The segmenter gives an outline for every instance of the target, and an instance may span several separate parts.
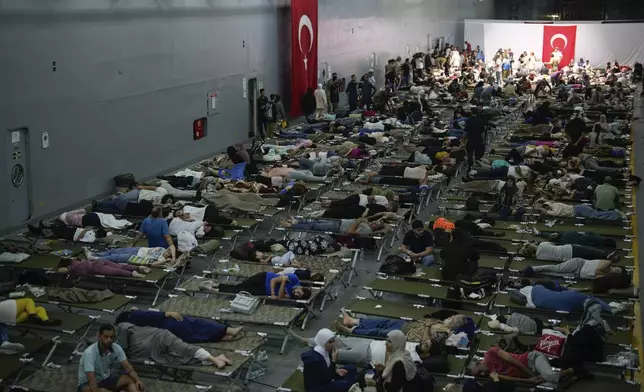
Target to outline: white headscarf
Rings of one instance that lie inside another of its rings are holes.
[[[323,90],[323,84],[318,84],[318,88],[319,90]]]
[[[324,347],[327,342],[335,337],[335,333],[329,329],[320,329],[316,335],[314,339],[315,344],[314,350],[323,356],[326,362],[328,368],[331,366],[331,360],[328,352]]]
[[[409,381],[413,380],[416,374],[417,368],[410,354],[406,349],[406,337],[404,333],[399,330],[394,330],[386,334],[391,347],[388,360],[382,375],[383,379],[387,382],[391,381],[394,365],[398,362],[402,362],[405,369],[406,380]]]

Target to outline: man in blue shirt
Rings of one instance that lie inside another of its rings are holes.
[[[127,360],[123,349],[117,344],[113,342],[115,338],[115,328],[110,324],[103,324],[99,329],[99,340],[86,348],[81,357],[79,365],[78,380],[78,392],[101,392],[106,391],[117,392],[121,391],[134,392],[144,391],[145,387],[132,367]],[[110,366],[115,363],[120,363],[126,374],[124,375],[115,374],[115,375],[110,374]]]
[[[263,272],[254,275],[236,284],[222,284],[210,282],[207,290],[214,292],[237,293],[244,291],[256,296],[268,296],[272,299],[300,299],[305,300],[310,298],[311,294],[311,289],[307,287],[302,287],[298,277],[294,274],[287,274],[281,275],[274,272]]]

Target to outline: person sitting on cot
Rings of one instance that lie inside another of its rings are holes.
[[[234,328],[220,323],[216,321],[200,318],[185,316],[178,312],[171,311],[163,312],[147,310],[141,310],[133,306],[130,311],[124,311],[118,315],[115,321],[115,326],[125,322],[141,327],[153,327],[167,330],[180,339],[187,343],[199,343],[229,341],[235,340],[238,335],[242,332],[243,326]]]
[[[185,264],[188,253],[181,254],[175,261],[172,257],[172,251],[170,248],[156,247],[152,248],[148,247],[132,247],[130,248],[114,248],[99,252],[93,252],[88,248],[84,248],[87,260],[93,261],[98,260],[105,260],[120,264],[133,264],[155,268],[173,268]]]
[[[620,258],[616,251],[608,251],[590,246],[568,244],[558,245],[545,241],[538,244],[528,242],[522,245],[517,251],[517,256],[546,261],[558,261],[562,262],[567,261],[573,258],[579,258],[589,260],[594,260],[598,259],[605,260],[609,260],[612,262],[618,262]]]
[[[126,322],[121,322],[116,327],[116,341],[125,351],[131,357],[138,360],[152,361],[161,365],[181,366],[192,365],[214,366],[221,369],[234,363],[223,354],[215,356],[205,349],[186,342],[176,336],[169,330],[147,326],[142,327]]]
[[[129,203],[139,203],[143,201],[151,202],[154,205],[162,205],[174,202],[172,196],[168,195],[166,190],[162,187],[146,186],[141,185],[134,189],[114,197],[108,200],[100,201],[93,201],[92,204],[94,212],[98,212],[110,214],[115,214],[119,215],[124,214]]]
[[[589,219],[606,220],[610,220],[614,221],[627,219],[628,214],[623,213],[615,210],[605,211],[596,210],[592,207],[585,204],[572,205],[560,202],[549,201],[544,199],[538,199],[535,204],[533,211],[538,214],[542,214],[554,217],[581,217]]]
[[[573,258],[558,264],[554,264],[535,266],[529,266],[519,271],[523,276],[530,277],[536,274],[542,274],[566,277],[569,276],[580,279],[594,279],[597,277],[612,273],[619,273],[622,269],[613,266],[613,262],[609,260],[588,260],[580,258]]]
[[[406,334],[409,340],[418,342],[430,339],[434,342],[444,342],[456,331],[462,331],[467,333],[469,337],[473,337],[475,329],[471,320],[467,316],[458,314],[449,317],[443,320],[432,318],[426,318],[419,320],[409,321],[381,318],[356,318],[352,317],[342,309],[342,322],[336,321],[335,326],[336,330],[341,333],[380,338],[386,337],[388,333],[394,330],[400,330]],[[472,328],[468,328],[468,324],[472,326]]]
[[[63,259],[60,262],[56,271],[62,274],[87,275],[93,275],[112,276],[123,277],[144,278],[146,273],[147,274],[151,272],[150,268],[144,266],[140,266],[125,264],[120,264],[105,260],[81,260]]]
[[[301,354],[303,366],[303,380],[305,392],[348,392],[349,390],[356,381],[357,375],[357,368],[352,365],[348,365],[341,368],[336,368],[336,364],[338,352],[335,346],[335,341],[336,337],[335,333],[328,329],[321,329],[316,335],[314,339],[315,347]]]
[[[292,218],[289,220],[285,220],[280,223],[281,227],[295,231],[313,231],[331,233],[365,236],[387,232],[392,229],[386,224],[380,220],[370,222],[365,218],[359,218],[354,220],[348,219],[300,219]]]
[[[50,319],[46,311],[43,307],[37,306],[32,298],[21,298],[17,299],[8,299],[0,302],[0,323],[12,325],[28,322],[46,326],[58,326],[62,324],[62,321],[57,319]]]
[[[611,314],[617,314],[628,310],[629,308],[621,303],[613,302],[609,304],[600,299],[587,295],[575,290],[568,290],[564,287],[559,286],[550,288],[545,287],[543,284],[533,284],[529,279],[524,279],[521,283],[522,287],[520,290],[510,291],[510,298],[511,302],[530,308],[547,309],[557,311],[563,311],[571,313],[581,313],[584,308],[584,301],[590,298],[596,299],[601,305],[602,311]]]
[[[209,280],[202,282],[200,286],[201,290],[209,292],[235,293],[246,292],[252,295],[259,296],[267,296],[273,299],[295,299],[306,300],[311,297],[311,289],[307,287],[302,286],[298,277],[294,274],[280,275],[274,272],[262,272],[249,277],[237,284],[227,284],[219,283]]]

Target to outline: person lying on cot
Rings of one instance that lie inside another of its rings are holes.
[[[340,176],[344,175],[344,170],[342,166],[342,157],[335,155],[328,158],[317,158],[313,159],[309,158],[301,158],[299,161],[299,167],[303,170],[309,170],[316,176],[327,176],[336,175]]]
[[[293,180],[309,182],[325,182],[329,179],[326,175],[324,176],[318,176],[314,175],[311,171],[307,170],[299,170],[291,167],[287,167],[279,166],[281,167],[276,167],[260,172],[260,175],[268,178],[279,177],[288,180]],[[287,182],[289,181],[282,181]]]
[[[40,220],[38,227],[27,223],[27,228],[29,232],[45,238],[60,239],[85,243],[97,243],[110,244],[125,243],[129,242],[129,238],[121,235],[116,235],[103,229],[83,228],[70,227],[59,221],[55,221],[51,224],[47,225]]]
[[[614,221],[621,220],[625,220],[629,214],[614,210],[608,211],[595,210],[593,207],[583,204],[572,205],[560,202],[550,201],[543,199],[537,199],[533,208],[534,213],[555,217],[581,217],[589,219],[604,220],[610,220]]]
[[[342,309],[342,322],[335,321],[335,329],[341,333],[380,338],[386,337],[388,333],[394,330],[400,330],[406,334],[408,340],[418,342],[430,340],[434,343],[444,343],[453,333],[464,332],[468,333],[468,338],[473,338],[476,328],[471,319],[465,315],[456,314],[443,320],[432,318],[424,318],[420,320],[409,321],[381,318],[353,318]]]
[[[429,181],[440,181],[446,177],[443,173],[429,174],[428,172],[427,176],[421,179],[386,176],[382,176],[375,172],[371,172],[366,170],[357,180],[358,184],[369,185],[373,184],[376,185],[390,185],[413,186],[428,187]]]
[[[365,218],[359,218],[354,220],[348,219],[304,219],[291,218],[291,219],[280,222],[280,226],[284,228],[296,231],[312,231],[363,236],[367,236],[377,234],[389,232],[392,228],[381,220],[370,222]]]
[[[509,333],[516,333],[540,336],[544,328],[548,328],[551,326],[548,323],[537,317],[532,317],[524,315],[523,314],[514,312],[506,315],[500,314],[490,314],[491,320],[487,322],[487,326],[492,330],[500,330]]]
[[[151,327],[168,330],[177,337],[187,343],[199,343],[229,341],[236,340],[237,336],[242,332],[243,326],[234,328],[220,323],[216,321],[200,318],[185,316],[178,312],[171,311],[165,312],[141,310],[133,306],[130,311],[124,311],[118,315],[115,321],[115,326],[125,322],[141,327]]]
[[[294,274],[280,275],[274,272],[262,272],[249,277],[236,284],[227,284],[219,283],[209,280],[202,282],[200,287],[203,291],[212,292],[232,293],[247,292],[252,295],[259,296],[267,296],[273,299],[297,299],[306,300],[311,297],[311,289],[307,287],[302,286],[298,277]]]
[[[103,324],[99,327],[98,334],[98,341],[88,346],[83,352],[79,362],[77,391],[80,392],[120,392],[124,391],[131,392],[140,392],[145,390],[145,386],[139,378],[136,372],[128,361],[123,349],[119,344],[114,342],[116,338],[116,332],[114,328],[111,324]],[[122,373],[111,374],[111,368],[117,363],[121,365]]]
[[[91,275],[114,276],[123,277],[144,278],[146,273],[147,274],[151,272],[150,268],[144,266],[140,266],[125,264],[120,264],[105,260],[82,260],[62,259],[59,264],[56,270],[59,273],[64,274],[87,275]]]
[[[150,248],[148,247],[114,248],[98,252],[92,252],[88,247],[84,248],[86,259],[91,261],[100,260],[105,260],[120,264],[133,264],[155,268],[173,268],[185,264],[186,260],[189,255],[186,253],[182,254],[175,260],[172,259],[172,250],[161,247]]]
[[[569,312],[570,313],[582,313],[584,301],[589,298],[594,298],[600,303],[604,312],[612,314],[616,314],[628,310],[628,307],[620,303],[612,302],[610,305],[602,300],[582,293],[574,290],[568,290],[561,286],[557,287],[547,288],[541,284],[534,284],[529,280],[525,279],[520,283],[523,287],[519,290],[510,291],[510,299],[513,303],[531,308],[535,308]]]
[[[336,359],[339,364],[354,365],[360,368],[376,367],[378,364],[383,365],[386,361],[386,356],[387,352],[385,340],[377,340],[364,338],[346,337],[337,336],[335,342],[337,353]],[[422,362],[420,353],[426,354],[422,349],[429,351],[427,347],[431,347],[431,340],[421,348],[419,350],[420,343],[407,342],[406,348],[415,362]],[[311,348],[315,347],[315,338],[306,338],[298,335],[289,328],[288,333],[292,337],[301,345]]]
[[[393,211],[397,211],[397,206],[390,204],[384,205],[372,203],[365,206],[361,206],[356,204],[353,205],[328,207],[326,209],[310,212],[305,215],[308,218],[350,219],[364,218],[368,220],[374,220],[378,219],[389,220],[396,220],[400,217]]]
[[[552,243],[561,244],[579,245],[584,246],[589,246],[598,248],[615,250],[617,246],[615,239],[590,232],[584,232],[570,231],[556,232],[540,231],[533,227],[532,231],[535,236],[543,237]]]
[[[63,213],[58,217],[61,222],[69,226],[78,227],[102,227],[101,222],[98,215],[94,212],[88,212],[84,209],[78,209]]]
[[[545,354],[538,351],[531,351],[520,354],[509,353],[497,347],[492,347],[484,354],[484,360],[472,363],[468,366],[467,373],[470,376],[485,378],[490,376],[491,372],[497,374],[499,379],[509,381],[518,381],[530,383],[536,385],[546,384],[548,386],[556,388],[559,383],[562,376],[567,377],[572,375],[572,369],[567,369],[556,372]]]
[[[251,261],[257,262],[261,264],[269,264],[275,266],[291,266],[298,267],[299,265],[296,260],[296,257],[293,251],[288,251],[281,256],[273,255],[266,255],[262,252],[256,251],[252,260]]]
[[[174,202],[172,196],[168,195],[166,190],[162,187],[146,186],[140,185],[137,188],[121,194],[108,200],[92,202],[93,207],[93,211],[111,214],[115,214],[119,215],[124,213],[129,203],[138,203],[142,201],[148,201],[155,205],[162,205]]]
[[[13,325],[27,322],[47,326],[58,326],[62,324],[62,320],[50,319],[46,311],[43,307],[37,306],[32,298],[20,298],[18,299],[8,299],[0,302],[0,323]]]
[[[567,261],[573,258],[579,258],[589,260],[594,260],[599,259],[614,262],[618,262],[620,258],[618,253],[615,250],[610,252],[602,249],[589,246],[565,244],[563,245],[556,245],[553,243],[544,241],[537,244],[528,242],[522,245],[517,251],[517,256],[546,261]]]
[[[193,235],[198,238],[207,237],[219,237],[223,236],[221,230],[214,227],[204,221],[196,220],[188,213],[184,213],[179,216],[175,216],[170,222],[168,226],[169,234],[172,236],[178,236],[180,232],[185,231]]]
[[[387,197],[377,194],[367,195],[363,193],[353,194],[343,199],[336,200],[332,200],[324,201],[323,205],[328,208],[351,206],[357,205],[362,206],[366,206],[370,204],[377,204],[387,207],[391,202]],[[396,201],[398,197],[397,195],[392,195],[393,201]]]
[[[562,161],[560,164],[561,167],[574,172],[580,172],[585,169],[591,171],[601,173],[603,176],[610,175],[617,177],[622,177],[627,178],[631,170],[627,167],[614,167],[602,166],[598,160],[589,154],[581,154],[577,157],[572,157],[566,161]]]
[[[573,258],[558,264],[554,264],[535,266],[528,266],[519,272],[524,276],[529,277],[540,273],[548,275],[563,276],[572,276],[579,279],[591,279],[613,273],[620,274],[621,267],[614,267],[612,260],[588,260],[580,258]]]
[[[187,222],[205,222],[210,225],[229,226],[237,226],[238,224],[235,220],[221,215],[219,209],[213,205],[209,205],[204,207],[187,205],[183,205],[180,209],[174,211],[174,217],[178,217]]]
[[[152,361],[160,365],[181,366],[192,366],[197,365],[212,366],[221,369],[234,363],[223,354],[214,356],[208,351],[198,346],[185,342],[168,330],[148,326],[142,327],[126,322],[121,322],[116,327],[116,341],[132,359],[142,361]]]
[[[335,333],[330,330],[325,328],[318,331],[314,339],[315,346],[300,355],[303,365],[303,379],[305,392],[348,392],[356,381],[357,375],[357,368],[353,365],[348,365],[338,368],[336,366],[338,351],[335,346],[336,337]]]

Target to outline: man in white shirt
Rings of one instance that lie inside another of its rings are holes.
[[[529,277],[539,273],[563,277],[571,277],[578,279],[591,280],[603,275],[610,274],[619,274],[621,270],[619,267],[613,267],[611,260],[588,260],[580,258],[573,258],[569,260],[558,264],[534,266],[529,266],[521,271],[522,275]]]
[[[111,199],[98,202],[93,202],[93,211],[111,214],[123,214],[125,211],[129,203],[137,203],[143,201],[150,201],[153,205],[158,205],[170,202],[172,198],[164,188],[160,187],[139,185],[137,188],[121,194]]]

